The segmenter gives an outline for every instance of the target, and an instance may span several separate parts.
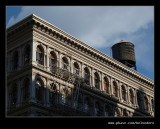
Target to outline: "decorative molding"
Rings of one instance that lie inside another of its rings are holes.
[[[94,58],[100,61],[100,62],[104,62],[115,69],[125,73],[126,75],[136,79],[141,82],[145,83],[149,85],[154,85],[154,82],[148,78],[133,70],[129,68],[123,64],[119,62],[112,58],[111,58],[95,49],[87,45],[74,37],[70,35],[58,28],[49,23],[44,20],[33,14],[33,15],[28,16],[24,21],[18,22],[20,24],[17,24],[7,29],[8,36],[10,32],[18,31],[18,29],[23,29],[23,27],[25,27],[30,24],[32,24],[33,28],[33,30],[36,30],[36,28],[40,30],[44,33],[55,38],[64,43],[67,44],[72,47],[77,49],[78,50],[82,52],[84,52]],[[18,27],[15,27],[16,26]]]

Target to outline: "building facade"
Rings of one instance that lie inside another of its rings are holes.
[[[44,20],[33,14],[32,14],[7,29],[7,75],[6,98],[6,116],[89,116],[118,117],[132,117],[136,116],[147,117],[154,117],[154,82],[136,71],[91,47]]]

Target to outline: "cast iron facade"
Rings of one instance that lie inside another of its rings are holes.
[[[136,71],[108,56],[89,46],[58,28],[33,14],[20,21],[7,29],[7,74],[6,97],[6,116],[81,116],[120,117],[132,117],[137,116],[146,117],[150,117],[154,116],[154,82]]]

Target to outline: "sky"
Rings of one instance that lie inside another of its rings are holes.
[[[38,16],[78,39],[90,46],[111,57],[112,57],[111,47],[122,40],[130,42],[135,45],[135,55],[136,61],[137,71],[143,75],[153,80],[154,80],[154,6],[6,6],[6,28],[11,26],[31,14],[34,14]]]

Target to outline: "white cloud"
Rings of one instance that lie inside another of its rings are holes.
[[[154,13],[154,6],[24,6],[21,11],[17,17],[11,17],[7,25],[8,26],[12,25],[18,21],[33,13],[63,30],[89,45],[97,49],[103,49],[109,47],[123,39],[123,40],[135,43],[136,49],[137,61],[147,69],[152,66],[153,69],[153,64],[149,63],[145,64],[146,59],[143,58],[151,52],[153,53],[153,49],[149,51],[150,45],[153,45],[153,41],[149,43],[150,42],[142,42],[143,38],[145,38],[146,34],[142,34],[149,28],[151,22],[153,25]],[[148,56],[149,60],[153,61],[154,56]],[[140,33],[141,30],[143,30],[143,33]]]
[[[32,13],[34,13],[48,21],[52,23],[63,30],[76,37],[83,41],[89,45],[100,48],[111,44],[106,44],[108,40],[112,38],[112,36],[116,36],[119,37],[119,34],[123,33],[126,34],[130,34],[135,32],[142,28],[146,28],[148,27],[148,23],[153,22],[153,9],[155,9],[151,6],[97,6],[36,6],[23,6],[21,12],[16,19],[11,18],[10,23],[9,21],[8,26],[22,19],[28,15]]]

